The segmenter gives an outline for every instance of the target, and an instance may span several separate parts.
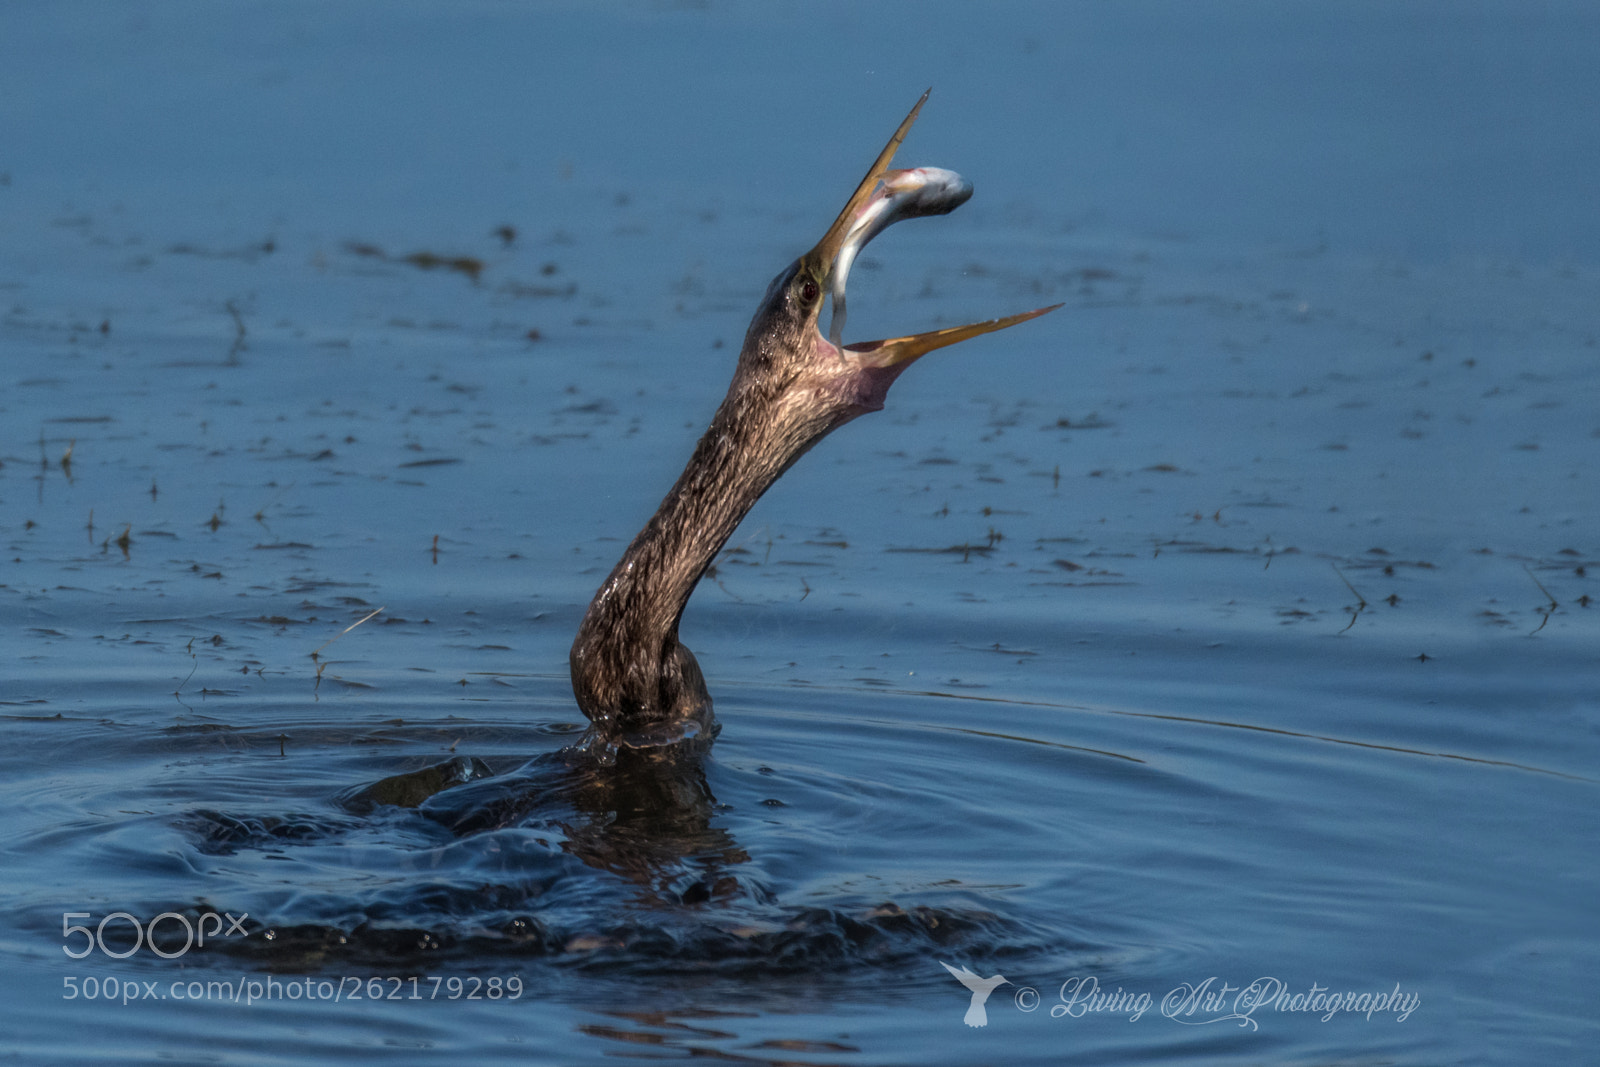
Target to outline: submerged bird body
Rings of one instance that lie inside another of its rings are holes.
[[[919,101],[820,243],[772,280],[747,332],[730,387],[679,479],[598,591],[579,628],[570,656],[573,687],[580,708],[592,722],[590,739],[605,748],[649,748],[714,733],[710,696],[697,661],[678,638],[679,620],[693,590],[735,528],[758,499],[802,454],[839,425],[882,407],[889,388],[910,363],[927,351],[1043,314],[1048,308],[992,321],[883,341],[841,346],[845,281],[857,251],[887,226],[904,218],[946,213],[966,200],[972,190],[959,176],[935,168],[889,171],[888,164],[923,103]],[[825,295],[833,296],[834,321],[827,337],[817,324]]]

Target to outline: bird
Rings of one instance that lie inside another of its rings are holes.
[[[681,616],[694,589],[743,517],[788,468],[827,434],[859,416],[882,408],[890,385],[919,357],[932,350],[1033,319],[1061,305],[914,335],[842,345],[847,275],[860,248],[888,226],[903,219],[948,213],[971,196],[972,186],[956,173],[932,166],[891,171],[891,162],[929,96],[924,93],[891,138],[820,241],[771,280],[747,330],[728,390],[677,481],[595,594],[579,625],[569,656],[573,693],[590,726],[578,748],[612,759],[622,750],[670,749],[688,741],[707,746],[718,730],[702,668],[678,635]],[[818,325],[825,298],[831,298],[833,313],[826,336]]]
[[[1011,984],[999,974],[986,979],[982,978],[965,966],[959,969],[941,961],[941,965],[964,986],[971,991],[969,1006],[963,1020],[968,1027],[985,1027],[988,1021],[985,1004],[993,990],[1001,984]]]

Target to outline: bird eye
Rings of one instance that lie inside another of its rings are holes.
[[[820,295],[820,287],[814,279],[808,277],[801,283],[798,292],[802,304],[808,307],[816,302]]]

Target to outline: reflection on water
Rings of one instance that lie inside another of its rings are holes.
[[[821,967],[902,965],[937,950],[993,956],[1046,949],[1038,933],[983,906],[875,901],[854,894],[795,903],[741,844],[726,820],[733,808],[713,795],[702,756],[625,750],[604,766],[573,745],[551,751],[499,776],[477,758],[457,757],[349,790],[319,811],[254,816],[202,808],[172,822],[202,856],[238,859],[245,853],[297,867],[300,892],[281,904],[263,904],[253,877],[210,903],[252,912],[251,936],[222,946],[279,969],[343,964],[406,969],[425,959],[460,961],[506,958],[637,974],[670,973],[688,964],[701,974],[814,972]],[[349,850],[369,848],[376,832],[386,850],[352,861]],[[771,810],[801,801],[767,797],[758,804]],[[771,767],[760,767],[756,779],[779,777]]]

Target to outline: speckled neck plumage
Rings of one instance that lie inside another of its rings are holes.
[[[601,729],[638,730],[705,714],[711,701],[694,656],[678,639],[679,620],[693,590],[731,534],[758,499],[805,450],[838,422],[826,417],[811,422],[817,432],[804,437],[780,432],[784,425],[769,405],[740,394],[738,378],[696,448],[681,476],[603,584],[582,620],[570,657],[574,691],[581,709]]]

